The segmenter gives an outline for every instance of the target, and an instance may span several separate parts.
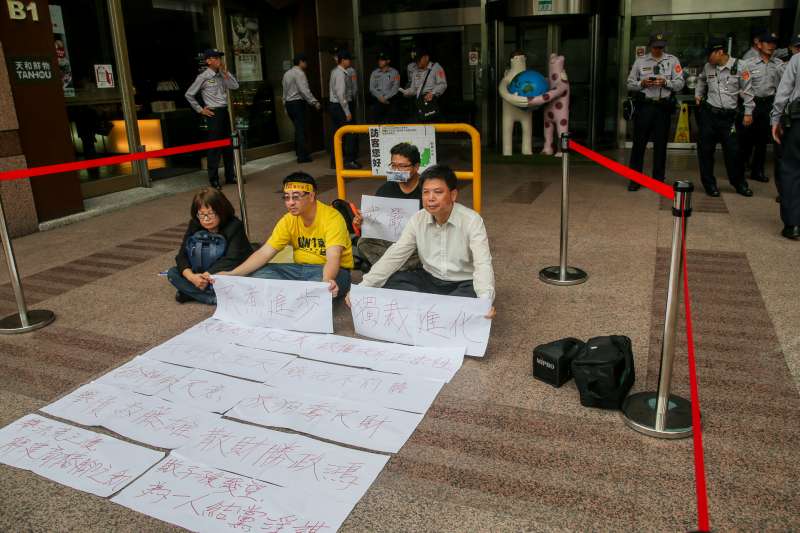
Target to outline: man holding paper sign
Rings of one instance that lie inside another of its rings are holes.
[[[456,202],[458,193],[455,173],[448,166],[436,165],[426,170],[419,178],[424,208],[410,219],[397,242],[393,244],[364,277],[361,286],[378,287],[453,296],[478,297],[493,301],[495,296],[494,275],[486,230],[482,219],[478,213]],[[397,271],[414,251],[418,252],[423,268],[405,272]],[[493,318],[496,312],[493,306],[486,317]]]
[[[237,268],[229,272],[222,272],[218,275],[251,276],[259,278],[304,281],[328,281],[333,297],[346,294],[350,286],[350,271],[353,267],[352,247],[344,219],[337,210],[316,200],[317,186],[313,177],[303,172],[294,172],[283,180],[283,199],[288,211],[277,223],[269,240]],[[294,263],[282,264],[267,264],[277,253],[290,243],[293,248]]]

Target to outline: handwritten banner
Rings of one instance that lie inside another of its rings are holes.
[[[110,437],[72,426],[40,416],[30,414],[0,429],[0,462],[10,466],[30,471],[61,484],[102,497],[106,497],[120,490],[164,457],[163,453],[151,450]]]
[[[389,456],[350,449],[294,434],[285,433],[225,420],[217,420],[180,449],[180,454],[193,460],[203,462],[213,467],[299,490],[328,494],[353,505],[361,498],[387,462]]]
[[[299,355],[304,341],[318,334],[252,326],[247,326],[219,320],[212,317],[201,322],[167,342],[180,341],[186,338],[193,340],[211,341],[221,343],[229,343],[276,352]]]
[[[273,532],[297,533],[332,532],[338,529],[353,508],[334,499],[324,498],[309,498],[307,494],[213,468],[205,464],[187,459],[174,452],[111,500],[115,503],[175,525],[194,531]]]
[[[255,382],[229,377],[219,374],[202,370],[195,370],[176,383],[159,392],[158,396],[163,399],[205,411],[223,414],[229,410],[244,397],[250,396],[262,390],[263,386]]]
[[[351,289],[351,310],[356,333],[371,338],[420,346],[464,346],[468,355],[482,357],[485,353],[490,334],[491,320],[485,317],[491,306],[491,302],[485,299],[445,296],[354,285]]]
[[[86,425],[102,426],[130,439],[157,447],[169,449],[177,448],[189,441],[192,434],[217,417],[206,412],[157,398],[126,391],[98,383],[91,383],[76,390],[55,402],[40,409],[46,413]]]
[[[369,368],[375,370],[395,373],[449,382],[463,363],[464,347],[419,347],[364,340],[334,335],[326,335],[314,339],[304,344],[302,356],[311,359],[344,365]]]
[[[292,361],[269,378],[265,383],[274,387],[302,391],[311,391],[315,394],[329,397],[361,402],[368,405],[379,405],[383,407],[418,413],[425,413],[443,386],[443,382],[410,376],[387,373],[326,363],[298,358]]]
[[[420,210],[419,200],[391,198],[363,195],[361,199],[361,211],[363,219],[362,228],[362,237],[380,239],[393,242],[398,240],[406,224],[411,217]]]
[[[253,326],[268,327],[311,332],[329,333],[333,332],[332,310],[332,297],[327,283],[302,281],[270,280],[244,277],[224,276],[216,276],[214,286],[218,304],[213,318]]]
[[[421,420],[423,415],[390,409],[333,398],[306,395],[284,389],[269,389],[265,388],[255,396],[245,398],[228,413],[229,417],[266,426],[285,428],[363,448],[386,452],[397,452],[402,447]]]
[[[177,382],[192,371],[192,369],[165,363],[140,356],[98,378],[96,382],[122,389],[136,392],[147,395],[152,395],[172,384]]]

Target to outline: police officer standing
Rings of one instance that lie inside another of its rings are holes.
[[[767,29],[760,29],[759,28],[751,30],[751,40],[750,42],[751,46],[743,54],[741,58],[743,60],[748,60],[753,59],[758,57],[760,53],[759,46],[760,38],[762,34],[767,33]]]
[[[355,81],[350,73],[352,58],[348,50],[338,50],[336,54],[337,65],[331,72],[329,83],[329,111],[332,123],[331,152],[331,168],[335,168],[335,163],[333,135],[341,126],[355,124],[353,101],[355,96]],[[343,140],[344,144],[343,148],[344,166],[349,169],[357,169],[362,167],[357,161],[357,147],[355,135],[346,135]]]
[[[726,39],[711,38],[707,50],[707,62],[698,78],[695,90],[695,100],[699,108],[698,120],[699,124],[698,155],[701,178],[704,189],[709,196],[716,197],[720,195],[714,175],[714,154],[717,142],[722,145],[725,163],[729,181],[739,195],[749,197],[754,194],[745,180],[743,167],[739,164],[737,139],[735,126],[739,96],[743,99],[744,110],[743,125],[748,127],[752,124],[754,104],[750,75],[745,63],[728,55],[726,49]]]
[[[307,68],[307,58],[305,54],[299,52],[294,58],[294,66],[285,73],[282,80],[283,100],[288,115],[294,124],[295,132],[295,149],[298,163],[312,162],[312,160],[306,148],[305,132],[306,104],[313,106],[316,110],[320,110],[321,105],[311,92],[305,72]]]
[[[415,72],[409,87],[400,91],[405,97],[411,97],[427,102],[431,102],[443,95],[447,88],[447,83],[445,71],[441,65],[435,62],[430,62],[430,57],[428,52],[424,50],[418,50],[416,57],[417,70]],[[428,122],[432,122],[440,117],[431,117],[427,120],[415,115],[411,121]]]
[[[794,54],[787,65],[777,90],[771,115],[772,133],[774,140],[782,146],[779,177],[781,182],[780,193],[780,213],[784,228],[781,235],[789,239],[800,240],[800,54]]]
[[[653,33],[649,39],[650,53],[639,58],[634,62],[627,81],[628,90],[636,92],[633,131],[633,144],[629,167],[642,173],[646,145],[651,139],[654,145],[652,177],[660,181],[665,181],[666,154],[668,137],[672,113],[676,106],[675,94],[683,89],[684,85],[683,71],[679,61],[675,56],[665,53],[664,49],[667,43],[662,33]],[[636,191],[641,187],[637,182],[629,181],[628,191]]]
[[[378,56],[378,67],[372,73],[370,77],[369,87],[370,93],[374,99],[372,106],[371,114],[375,122],[379,124],[392,123],[395,119],[396,112],[395,107],[395,98],[399,91],[400,81],[400,75],[398,71],[390,66],[390,58],[385,54],[381,52]]]
[[[208,129],[208,140],[230,139],[231,127],[228,109],[228,99],[227,90],[235,90],[239,88],[239,84],[233,75],[228,72],[226,67],[222,60],[224,53],[215,49],[206,49],[203,55],[208,69],[200,73],[186,92],[185,97],[194,110],[204,116]],[[226,183],[236,184],[232,146],[227,147],[210,149],[207,155],[207,162],[209,182],[212,187],[221,188],[218,175],[219,158],[221,152],[223,158]],[[204,106],[200,105],[196,97],[199,92]]]

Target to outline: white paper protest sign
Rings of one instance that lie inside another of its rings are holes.
[[[314,394],[359,402],[369,405],[379,405],[386,408],[398,409],[416,413],[425,413],[440,391],[444,382],[406,375],[382,372],[297,358],[271,376],[265,383],[276,388],[285,388],[298,391],[310,391]]]
[[[169,364],[140,356],[111,371],[97,379],[95,382],[148,395],[153,395],[170,385],[175,383],[191,372],[190,368]]]
[[[208,464],[213,467],[314,494],[326,493],[354,505],[362,496],[386,464],[389,456],[346,448],[300,435],[281,432],[225,420],[219,420],[209,426],[179,450],[181,455]]]
[[[421,208],[418,200],[381,197],[363,195],[361,199],[361,210],[363,221],[361,228],[361,236],[365,238],[375,238],[393,242],[397,241],[408,221]]]
[[[353,285],[350,292],[351,310],[356,333],[371,338],[420,346],[464,346],[467,355],[482,357],[485,353],[490,334],[491,320],[485,317],[492,305],[488,299],[445,296]]]
[[[224,342],[217,338],[205,339],[198,335],[187,334],[171,340],[143,354],[141,358],[201,369],[256,381],[264,381],[276,371],[295,358],[293,355],[271,352]],[[177,380],[166,385],[173,385],[181,380]]]
[[[0,462],[10,466],[30,471],[61,484],[102,497],[106,497],[120,490],[164,457],[162,453],[37,415],[30,414],[0,429]]]
[[[339,399],[308,395],[289,390],[264,387],[256,396],[245,398],[228,413],[229,417],[265,426],[291,429],[330,440],[363,448],[386,452],[398,452],[425,415],[383,408],[379,406]]]
[[[212,317],[199,323],[167,342],[181,341],[186,339],[208,341],[219,343],[232,343],[265,350],[290,354],[299,354],[305,340],[317,334],[312,333],[242,325],[235,323],[223,321]]]
[[[463,363],[464,347],[419,347],[372,341],[334,335],[326,335],[304,344],[302,356],[311,359],[339,364],[420,377],[449,382]]]
[[[158,398],[118,389],[97,383],[91,383],[76,390],[55,402],[40,409],[45,413],[88,425],[102,426],[130,439],[157,447],[171,449],[178,448],[189,440],[193,433],[217,416],[185,405],[177,404]]]
[[[217,302],[214,318],[246,325],[313,332],[328,333],[333,332],[332,311],[332,299],[328,283],[319,282],[274,280],[229,276],[215,276],[214,286]]]
[[[277,486],[245,476],[216,469],[173,452],[143,476],[113,498],[113,502],[144,514],[193,531],[250,532],[322,533],[336,531],[353,508],[332,498],[309,498],[307,494],[291,489]]]
[[[368,132],[370,145],[370,162],[373,175],[385,176],[391,162],[391,148],[400,143],[409,143],[417,147],[420,154],[420,173],[437,162],[436,141],[436,135],[434,126],[418,125],[398,125],[394,126],[382,126],[370,127]]]
[[[261,384],[202,370],[195,370],[178,382],[157,393],[159,397],[168,401],[184,405],[191,406],[196,409],[210,412],[224,414],[244,397],[251,396],[263,388]]]

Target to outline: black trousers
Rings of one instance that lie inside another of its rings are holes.
[[[744,177],[744,170],[739,164],[737,135],[734,125],[736,118],[735,113],[713,113],[706,105],[700,107],[699,120],[698,157],[702,184],[706,190],[717,187],[717,182],[714,173],[714,154],[717,143],[721,144],[729,182],[735,188],[746,184]]]
[[[370,112],[371,120],[376,124],[392,124],[398,122],[397,113],[397,102],[396,98],[392,98],[386,104],[382,103],[376,99],[374,99],[370,107]]]
[[[309,159],[309,155],[306,146],[305,132],[306,110],[306,101],[300,100],[287,101],[285,105],[287,113],[293,123],[295,132],[294,136],[295,150],[298,161],[299,160]]]
[[[791,127],[786,129],[781,140],[783,149],[780,164],[780,195],[781,199],[780,208],[781,218],[785,226],[793,226],[800,225],[800,119],[794,119]]]
[[[234,158],[231,145],[223,148],[215,148],[208,150],[207,156],[208,176],[211,185],[217,185],[219,181],[218,171],[220,154],[224,161],[224,169],[226,181],[232,183],[236,181],[234,170]],[[226,107],[212,108],[215,116],[206,117],[206,123],[208,127],[208,141],[225,139],[229,139],[232,133],[228,111]]]
[[[737,133],[739,138],[740,164],[744,169],[747,162],[750,161],[751,176],[765,176],[766,149],[772,138],[770,119],[773,99],[767,100],[759,100],[756,104],[753,114],[753,122],[749,127],[745,127],[741,122],[737,122]]]
[[[646,147],[648,142],[652,140],[654,145],[653,154],[653,164],[652,177],[661,181],[665,180],[666,157],[667,143],[671,120],[671,108],[667,105],[643,101],[639,103],[634,119],[633,144],[629,167],[642,173]]]
[[[335,166],[334,145],[333,139],[336,131],[342,126],[355,124],[355,107],[353,103],[349,103],[352,119],[348,122],[345,114],[340,104],[336,103],[329,103],[329,112],[331,117],[332,127],[330,146],[330,159],[331,167]],[[356,135],[350,134],[343,137],[343,158],[345,163],[349,162],[356,161],[357,157],[358,148]]]
[[[442,295],[468,297],[477,298],[472,280],[458,281],[447,281],[439,279],[435,277],[423,269],[419,268],[414,270],[397,272],[390,277],[385,284],[384,288]]]

